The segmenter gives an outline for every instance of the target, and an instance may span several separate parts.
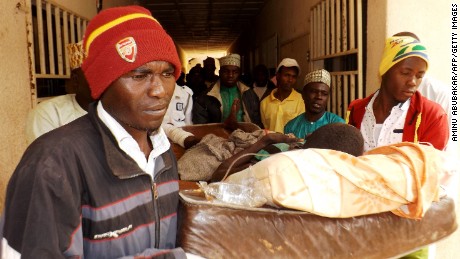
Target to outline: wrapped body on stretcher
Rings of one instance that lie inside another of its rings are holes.
[[[250,186],[256,194],[261,194],[269,205],[305,211],[326,217],[341,218],[358,216],[390,211],[399,216],[415,219],[420,219],[430,207],[432,202],[439,200],[441,185],[445,185],[450,177],[450,171],[445,166],[443,152],[429,146],[406,142],[372,149],[363,156],[356,157],[339,151],[322,149],[307,149],[290,151],[274,155],[240,172],[229,176],[224,182],[234,184]]]

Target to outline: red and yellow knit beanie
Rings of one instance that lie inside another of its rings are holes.
[[[101,95],[109,86],[113,82],[124,74],[149,62],[154,61],[165,61],[171,63],[175,68],[174,77],[179,78],[181,65],[174,42],[158,22],[147,9],[139,6],[125,6],[107,9],[101,12],[90,21],[86,30],[83,41],[83,46],[86,57],[82,65],[82,69],[90,86],[91,94],[94,99],[99,99]]]

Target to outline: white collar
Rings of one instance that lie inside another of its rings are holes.
[[[136,161],[141,168],[145,170],[146,168],[145,162],[149,162],[150,161],[145,161],[145,157],[141,151],[139,146],[132,136],[104,109],[102,103],[99,101],[97,105],[97,113],[102,122],[107,126],[114,136],[120,148],[125,151],[128,155]],[[159,130],[151,134],[150,139],[153,147],[152,151],[148,157],[153,159],[170,149],[170,143],[168,139],[161,126]],[[137,147],[133,150],[133,146]]]

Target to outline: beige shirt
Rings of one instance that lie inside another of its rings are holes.
[[[26,127],[26,138],[28,145],[40,136],[50,131],[66,124],[86,114],[87,113],[78,103],[75,98],[75,94],[67,94],[49,99],[41,102],[31,111],[29,112]]]

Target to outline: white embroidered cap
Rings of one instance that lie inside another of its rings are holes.
[[[232,65],[234,66],[241,67],[241,59],[239,54],[228,54],[228,55],[223,57],[219,59],[220,66]]]
[[[316,82],[320,82],[326,84],[329,88],[330,86],[331,78],[330,74],[327,70],[323,69],[319,69],[311,72],[306,75],[304,81],[304,86],[308,84],[309,83]]]

